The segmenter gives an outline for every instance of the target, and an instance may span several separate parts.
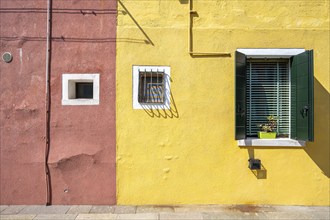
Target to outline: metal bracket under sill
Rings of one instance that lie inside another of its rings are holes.
[[[248,139],[244,139],[238,140],[238,146],[249,146],[276,147],[303,147],[306,145],[306,141],[296,140],[288,138],[284,138],[268,139],[250,138],[246,138]]]

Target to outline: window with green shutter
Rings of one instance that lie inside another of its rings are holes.
[[[237,140],[243,139],[256,136],[259,129],[257,125],[265,122],[267,116],[272,115],[277,117],[277,129],[278,137],[287,137],[298,140],[313,141],[313,51],[306,51],[302,53],[290,56],[286,55],[284,59],[276,59],[276,56],[266,56],[262,59],[259,57],[249,57],[242,53],[237,51],[235,59],[236,67],[236,98],[235,136]]]

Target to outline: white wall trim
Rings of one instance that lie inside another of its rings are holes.
[[[289,58],[295,55],[305,52],[305,49],[297,48],[290,48],[292,49],[284,48],[269,48],[265,49],[251,48],[238,48],[237,51],[242,53],[246,55],[248,59],[249,58]]]
[[[170,109],[170,67],[168,66],[143,66],[133,65],[132,73],[133,83],[133,98],[132,96],[133,104],[133,109]],[[147,72],[154,71],[164,71],[165,89],[165,100],[164,104],[142,104],[138,102],[138,95],[139,77],[139,73],[140,69],[142,71],[149,71]]]
[[[86,74],[74,73],[70,74],[64,73],[66,74],[62,74],[62,105],[99,105],[99,101],[100,81],[100,74],[96,73],[90,73]],[[73,85],[77,82],[93,82],[93,99],[75,99],[73,93],[75,93],[75,91],[73,91]]]

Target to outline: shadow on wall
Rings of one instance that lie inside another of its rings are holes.
[[[330,178],[330,140],[329,133],[330,119],[329,115],[330,95],[328,91],[324,88],[316,78],[314,78],[314,104],[315,108],[314,119],[314,131],[315,135],[314,138],[314,142],[309,142],[304,149],[305,151],[318,167],[322,170],[323,174]]]
[[[144,35],[147,39],[123,38],[111,38],[107,37],[101,38],[92,38],[72,37],[68,37],[63,35],[55,37],[51,37],[53,42],[79,43],[98,43],[121,42],[132,43],[145,44],[149,44],[154,45],[152,41],[123,4],[119,0],[119,2],[125,10],[118,10],[124,15],[129,15],[134,22]],[[73,8],[69,9],[59,8],[52,8],[52,14],[67,14],[72,15],[91,16],[114,15],[118,14],[116,9],[99,9],[91,8],[87,9]],[[0,13],[13,14],[31,13],[34,14],[47,14],[47,8],[0,8]],[[21,36],[20,37],[4,36],[0,36],[0,40],[7,41],[19,41],[18,46],[22,46],[25,42],[36,41],[46,41],[46,37]]]
[[[181,4],[188,4],[189,2],[189,0],[179,0]]]
[[[171,119],[175,118],[179,118],[179,113],[172,93],[170,90],[169,94],[170,102],[170,108],[168,109],[164,108],[160,109],[153,108],[153,106],[143,108],[144,110],[150,117],[155,118],[165,118],[163,119],[171,118]],[[170,78],[171,83],[172,82],[172,78]]]
[[[154,46],[154,43],[153,42],[142,28],[135,19],[125,6],[122,2],[121,0],[118,0],[118,2],[124,10],[121,11],[123,15],[129,15],[129,16],[131,19],[139,29],[145,37],[146,39],[144,41],[145,44],[152,44],[150,45]],[[116,40],[120,40],[120,38],[119,38]]]
[[[329,108],[330,104],[330,95],[328,91],[320,84],[318,80],[314,78],[314,107],[315,111],[314,116],[314,131],[315,135],[314,138],[314,142],[307,142],[306,146],[302,148],[319,168],[323,174],[330,178],[330,139],[329,134],[330,128],[329,124],[330,120]],[[247,148],[250,158],[254,158],[254,147],[249,147]],[[301,150],[301,149],[294,147],[276,147],[276,149],[282,149],[280,150],[289,149]],[[274,149],[274,147],[257,147],[258,150],[263,149]]]
[[[258,179],[267,179],[267,169],[263,166],[265,165],[261,164],[261,169],[255,170],[251,170],[251,171],[255,176]],[[256,159],[254,155],[254,149],[250,148],[248,148],[249,159]]]

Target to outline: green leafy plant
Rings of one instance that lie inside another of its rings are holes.
[[[278,119],[274,116],[270,115],[271,116],[267,116],[267,123],[257,125],[259,126],[257,127],[259,127],[261,131],[266,132],[276,132],[277,120]]]

